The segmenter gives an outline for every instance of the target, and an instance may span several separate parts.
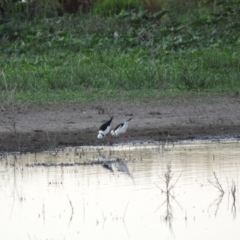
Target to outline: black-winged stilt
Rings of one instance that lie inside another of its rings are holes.
[[[115,127],[115,129],[111,131],[111,135],[115,136],[119,136],[121,134],[125,133],[128,127],[129,123],[129,120],[130,122],[132,118],[131,118],[126,121],[122,123],[121,123]]]
[[[113,115],[111,118],[111,119],[100,126],[98,136],[97,135],[98,139],[102,139],[103,138],[110,132],[112,119],[113,119]]]

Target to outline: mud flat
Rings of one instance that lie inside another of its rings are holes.
[[[3,108],[0,117],[0,152],[10,151],[31,152],[59,148],[67,146],[92,146],[103,145],[106,143],[96,138],[99,126],[111,116],[114,116],[113,123],[113,127],[132,116],[132,120],[128,129],[129,141],[137,142],[156,141],[172,141],[198,139],[240,138],[240,98],[234,97],[202,97],[198,96],[191,97],[187,97],[166,97],[160,100],[139,102],[102,102],[70,104],[47,105],[35,107],[31,106],[16,106],[13,111],[12,108]],[[110,144],[121,143],[122,138],[111,138]]]

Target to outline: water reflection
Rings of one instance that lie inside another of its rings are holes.
[[[167,170],[163,175],[162,180],[165,184],[165,189],[166,190],[162,189],[155,184],[161,191],[165,196],[166,198],[164,201],[157,210],[161,207],[164,207],[165,205],[166,210],[165,215],[164,213],[163,218],[169,228],[171,232],[173,232],[172,223],[174,216],[173,217],[172,203],[173,203],[177,204],[182,210],[182,208],[178,202],[176,197],[172,194],[174,194],[173,192],[176,185],[181,176],[181,173],[175,181],[173,184],[173,180],[172,182],[174,175],[172,172],[172,166],[170,161],[167,165]]]
[[[225,196],[225,192],[221,183],[220,183],[218,178],[216,172],[213,173],[215,181],[208,180],[209,183],[218,190],[219,194],[219,195],[209,206],[209,210],[211,207],[215,207],[215,215],[216,217],[218,212],[221,202],[222,204],[223,197]],[[228,198],[228,202],[230,198],[231,199],[232,199],[231,209],[233,218],[234,220],[236,217],[236,184],[234,180],[232,180],[232,184],[230,188],[229,186],[228,179],[226,179],[228,184],[227,186]]]
[[[2,156],[0,163],[0,209],[1,213],[0,222],[4,239],[107,239],[204,239],[238,239],[240,234],[238,213],[239,209],[239,161],[240,149],[237,141],[214,143],[210,142],[200,143],[188,142],[172,145],[143,145],[113,146],[101,148],[68,148],[63,151],[38,153],[25,155],[9,154]]]
[[[219,207],[222,201],[224,194],[222,194],[219,196],[209,205],[208,210],[213,207],[214,208],[215,208],[214,214],[216,217],[219,209]]]
[[[230,190],[231,190],[232,199],[233,203],[232,201],[232,208],[231,208],[233,215],[234,220],[236,217],[236,184],[234,180],[232,180],[232,185]]]
[[[98,159],[100,164],[105,168],[114,173],[115,170],[113,169],[119,170],[117,171],[122,172],[124,173],[130,177],[131,177],[131,175],[127,166],[127,163],[122,159],[117,158],[116,160],[114,159],[107,158],[104,156],[100,155]]]
[[[214,206],[216,207],[215,214],[215,216],[217,216],[218,210],[224,196],[225,192],[216,174],[216,172],[213,173],[215,181],[214,182],[210,180],[208,180],[209,183],[218,190],[220,195],[209,205],[209,209]]]

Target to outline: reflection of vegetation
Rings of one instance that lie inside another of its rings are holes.
[[[216,182],[213,182],[208,179],[208,182],[212,185],[217,189],[219,190],[220,194],[220,196],[216,199],[213,201],[214,202],[210,204],[209,209],[212,206],[216,205],[215,216],[217,215],[219,208],[219,207],[221,203],[225,192],[224,191],[222,186],[219,181],[215,172],[213,173],[215,181]]]
[[[181,176],[181,173],[179,176],[173,184],[169,184],[172,180],[174,175],[173,175],[171,167],[171,163],[168,163],[167,168],[167,172],[164,173],[164,178],[162,179],[165,183],[165,190],[161,189],[164,194],[165,192],[166,198],[166,200],[162,203],[160,207],[166,203],[166,213],[164,217],[164,219],[168,225],[170,229],[172,228],[172,224],[173,216],[171,202],[172,199],[180,206],[176,200],[177,199],[173,196],[172,191],[176,185],[178,181]]]
[[[232,179],[232,185],[230,191],[231,189],[231,193],[233,198],[232,209],[233,216],[235,219],[236,215],[236,184]]]
[[[217,177],[216,173],[215,172],[213,173],[215,180],[215,182],[208,180],[210,184],[214,186],[220,192],[220,196],[215,200],[214,201],[209,207],[216,205],[216,208],[215,215],[217,215],[218,210],[223,198],[225,191],[224,191],[222,186]],[[229,194],[231,193],[233,199],[232,208],[231,208],[234,219],[236,216],[236,185],[235,181],[232,180],[232,185],[230,189],[229,187]]]
[[[220,183],[217,177],[215,172],[213,173],[215,180],[215,182],[213,182],[209,180],[208,179],[209,183],[210,183],[216,188],[218,189],[221,195],[224,195],[225,192],[224,191],[221,184]]]
[[[173,174],[171,168],[171,163],[168,163],[167,168],[167,172],[165,172],[163,181],[165,182],[166,190],[164,191],[166,194],[168,198],[171,194],[170,192],[171,192],[177,183],[180,177],[181,177],[181,173],[174,183],[170,185],[170,183],[174,175]]]
[[[213,206],[216,206],[215,215],[216,217],[219,209],[219,207],[222,201],[224,194],[222,194],[216,198],[209,206],[209,208]]]
[[[232,180],[231,192],[233,199],[233,204],[235,207],[236,197],[236,183]]]
[[[69,203],[71,207],[71,215],[69,221],[69,226],[71,222],[74,214],[74,209],[72,203],[72,202],[69,197],[68,195],[67,195]]]

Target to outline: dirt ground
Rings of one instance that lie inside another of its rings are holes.
[[[126,134],[129,136],[128,141],[175,141],[189,139],[198,139],[227,138],[229,137],[240,138],[240,98],[230,97],[205,97],[193,96],[191,97],[171,97],[165,98],[155,101],[149,101],[128,103],[124,102],[103,102],[71,104],[47,105],[38,107],[26,106],[16,106],[2,107],[0,118],[0,152],[12,151],[27,152],[31,152],[54,149],[69,146],[77,146],[104,145],[107,141],[97,139],[98,130],[101,124],[108,120],[112,116],[114,116],[112,127],[131,117],[133,117]],[[122,138],[110,137],[111,144],[121,143]]]

